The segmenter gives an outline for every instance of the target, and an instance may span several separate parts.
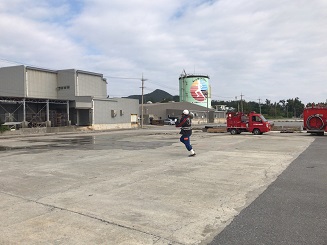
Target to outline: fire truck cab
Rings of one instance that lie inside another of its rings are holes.
[[[230,132],[232,135],[239,134],[242,132],[250,132],[256,135],[258,135],[262,134],[271,130],[271,124],[266,120],[264,116],[260,114],[255,112],[251,112],[247,114],[242,112],[231,112],[227,113],[227,132]]]
[[[327,131],[327,107],[322,105],[314,105],[310,107],[306,107],[303,112],[303,129],[308,131],[308,133],[315,134],[321,136],[323,136],[325,131]]]

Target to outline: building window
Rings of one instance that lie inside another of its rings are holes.
[[[111,117],[116,117],[117,115],[117,114],[116,110],[111,110]]]

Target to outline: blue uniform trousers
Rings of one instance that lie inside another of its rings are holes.
[[[184,144],[188,151],[192,150],[192,147],[190,143],[190,135],[183,135],[180,137],[180,141]]]

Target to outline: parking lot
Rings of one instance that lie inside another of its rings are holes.
[[[253,201],[313,142],[314,138],[304,133],[283,134],[276,132],[259,135],[246,134],[232,135],[225,133],[206,133],[196,129],[191,138],[191,142],[197,154],[195,158],[188,158],[188,153],[179,140],[178,130],[171,126],[158,126],[145,129],[90,133],[58,134],[39,136],[1,138],[0,149],[0,213],[2,220],[0,227],[0,244],[7,244],[207,244],[220,232],[246,207]]]

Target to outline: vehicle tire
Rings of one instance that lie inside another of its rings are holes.
[[[230,133],[233,135],[236,135],[237,134],[237,130],[235,129],[230,129]]]
[[[256,127],[253,131],[253,134],[256,135],[260,135],[261,133],[262,132],[258,129]]]

